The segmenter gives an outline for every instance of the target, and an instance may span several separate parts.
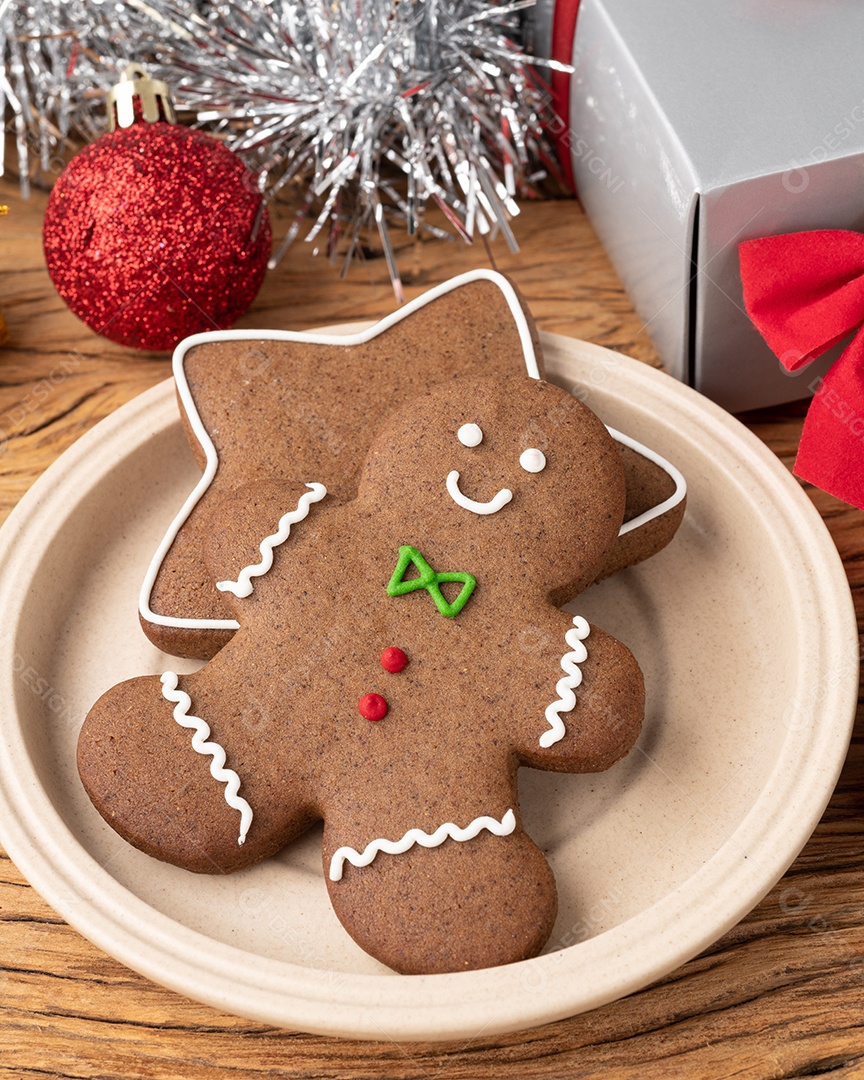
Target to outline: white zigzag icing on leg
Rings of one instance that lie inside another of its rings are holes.
[[[192,747],[199,754],[211,756],[210,771],[214,779],[227,785],[224,795],[227,804],[241,813],[241,820],[238,844],[243,845],[254,813],[249,803],[237,794],[241,783],[239,776],[235,771],[224,767],[227,755],[220,744],[209,740],[210,726],[199,717],[188,714],[192,699],[186,692],[177,689],[178,675],[172,671],[166,671],[161,677],[163,698],[175,704],[173,719],[182,727],[193,730]]]
[[[361,854],[349,846],[340,847],[331,858],[329,876],[332,881],[341,881],[345,860],[359,868],[368,866],[379,852],[394,854],[404,853],[416,844],[428,848],[440,846],[447,838],[462,842],[473,839],[484,829],[498,836],[505,836],[514,832],[516,823],[513,810],[509,808],[500,821],[490,816],[483,816],[475,819],[463,829],[451,822],[444,823],[433,833],[427,833],[418,828],[410,830],[397,842],[381,838],[370,841]]]
[[[577,665],[587,660],[588,652],[583,642],[590,634],[590,625],[581,615],[573,618],[574,627],[566,632],[565,641],[572,651],[565,654],[561,661],[561,668],[568,674],[557,682],[555,689],[560,698],[546,708],[545,716],[551,728],[541,735],[539,740],[541,747],[548,748],[561,739],[567,731],[559,713],[572,711],[576,703],[576,698],[573,690],[581,684],[583,674]]]
[[[296,509],[288,512],[280,518],[277,531],[264,539],[259,546],[259,551],[262,557],[259,563],[250,565],[243,568],[235,581],[228,580],[217,582],[216,586],[220,591],[229,592],[240,598],[248,597],[253,592],[252,578],[264,575],[271,569],[273,562],[273,549],[286,541],[289,537],[291,525],[300,522],[308,516],[310,505],[322,499],[327,493],[325,485],[317,483],[305,484],[311,490],[301,495]]]

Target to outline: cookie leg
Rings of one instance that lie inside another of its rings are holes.
[[[243,745],[243,761],[232,760],[232,748],[241,746],[240,732],[228,740],[206,694],[206,682],[200,677],[147,677],[126,681],[105,693],[89,712],[78,738],[78,771],[88,795],[107,822],[130,843],[158,859],[201,873],[228,873],[253,864],[270,855],[310,823],[310,817],[287,800],[281,811],[256,807],[256,775],[248,746]],[[226,747],[220,749],[217,738],[225,739]]]
[[[455,972],[499,965],[533,957],[541,950],[550,935],[557,912],[555,881],[543,854],[520,828],[508,836],[500,837],[483,832],[465,844],[449,839],[433,849],[416,846],[398,856],[379,852],[370,864],[360,868],[345,862],[340,881],[327,880],[331,903],[344,928],[365,951],[398,972],[409,974]],[[325,851],[331,851],[325,829]]]

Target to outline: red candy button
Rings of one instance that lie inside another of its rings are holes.
[[[374,693],[370,693],[362,696],[358,703],[358,710],[363,717],[370,721],[378,721],[382,719],[386,716],[388,709],[388,705],[385,699],[381,695]]]
[[[382,665],[388,672],[397,673],[403,670],[408,663],[408,659],[404,651],[397,647],[388,647],[381,653],[380,661]]]

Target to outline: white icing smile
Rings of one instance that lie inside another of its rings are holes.
[[[489,515],[497,512],[510,502],[513,497],[512,493],[508,488],[501,489],[489,502],[477,502],[464,495],[459,488],[458,483],[460,475],[459,471],[453,470],[447,476],[446,484],[447,490],[453,500],[463,508],[479,515]]]

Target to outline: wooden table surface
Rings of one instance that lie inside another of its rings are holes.
[[[864,755],[860,719],[839,785],[817,830],[786,876],[753,912],[707,951],[648,989],[598,1010],[527,1032],[451,1044],[390,1044],[340,1040],[275,1029],[216,1011],[156,986],[105,955],[55,915],[4,854],[0,863],[0,1077],[205,1078],[216,1076],[314,1078],[638,1078],[864,1076]],[[30,485],[75,439],[122,404],[170,374],[167,357],[132,352],[94,335],[67,310],[49,283],[41,251],[42,194],[22,203],[11,181],[0,192],[11,213],[0,222],[0,306],[9,324],[9,341],[0,351],[0,426],[9,437],[0,459],[0,521],[6,517]],[[657,354],[577,203],[560,201],[526,204],[514,228],[523,250],[514,257],[498,242],[489,251],[436,241],[424,243],[419,259],[405,251],[405,265],[422,267],[407,283],[410,297],[459,271],[493,262],[519,283],[541,328],[590,340],[657,365]],[[302,246],[273,271],[240,327],[302,328],[384,315],[394,305],[382,259],[358,264],[343,282],[334,267]],[[817,491],[809,490],[843,557],[861,619],[864,614],[864,515]],[[746,416],[750,426],[790,468],[805,411],[801,403]]]

